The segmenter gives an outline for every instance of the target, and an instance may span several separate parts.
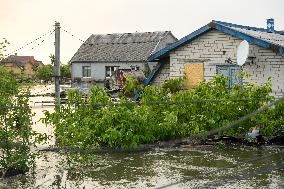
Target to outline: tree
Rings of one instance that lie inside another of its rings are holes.
[[[55,61],[55,55],[54,54],[50,54],[49,57],[51,62],[51,66],[52,64],[54,67]]]
[[[50,65],[45,65],[41,67],[37,68],[35,75],[38,79],[46,81],[51,81],[54,74],[53,71],[53,66],[49,64]]]
[[[61,64],[60,68],[61,72],[61,76],[64,78],[71,78],[71,72],[70,65],[62,64]],[[50,54],[49,56],[50,60],[52,66],[54,66],[55,62],[55,56],[54,54]]]
[[[6,40],[8,39],[2,38],[2,42],[0,42],[0,59],[1,61],[4,57],[4,53],[6,50],[7,44],[8,44],[10,43]]]
[[[61,76],[64,78],[71,78],[71,70],[69,65],[63,64],[61,66]]]
[[[29,86],[22,87],[16,79],[14,75],[1,65],[0,67],[0,138],[0,177],[9,176],[21,173],[24,173],[34,166],[34,161],[35,153],[30,151],[30,146],[34,146],[37,143],[46,140],[47,138],[46,134],[40,134],[32,130],[32,118],[33,114],[30,107],[29,102]],[[0,52],[1,56],[0,59],[4,58],[3,51],[8,43],[5,41],[2,43],[0,43]]]
[[[0,42],[0,62],[3,58],[4,60],[5,55],[4,57],[4,54],[6,50],[6,48],[9,43],[6,38],[2,38],[2,42]]]

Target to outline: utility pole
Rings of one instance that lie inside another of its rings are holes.
[[[55,22],[55,58],[54,67],[55,85],[55,109],[58,110],[59,110],[60,106],[60,24],[59,22]]]

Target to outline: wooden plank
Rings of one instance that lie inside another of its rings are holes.
[[[184,70],[186,79],[185,84],[187,88],[193,88],[197,86],[198,84],[204,80],[204,64],[202,63],[187,63],[189,64],[184,64]]]

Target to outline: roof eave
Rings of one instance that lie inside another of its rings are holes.
[[[279,52],[282,47],[278,45],[274,44],[271,43],[261,39],[258,39],[249,35],[243,33],[230,28],[227,26],[222,24],[222,22],[218,21],[212,21],[212,22],[195,31],[172,44],[149,56],[148,61],[151,62],[155,62],[161,58],[169,56],[169,53],[179,47],[186,43],[195,39],[201,35],[213,29],[219,30],[220,31],[231,35],[248,41],[250,43],[252,43],[260,46],[265,48],[269,48],[275,50]],[[284,57],[282,53],[280,51],[280,54]]]
[[[236,24],[225,22],[221,21],[217,21],[213,20],[212,22],[213,22],[226,26],[239,28],[249,30],[251,30],[263,32],[267,32],[269,31],[265,28],[262,28],[247,26]],[[282,35],[284,35],[284,31],[279,31],[275,30],[274,33]]]
[[[209,31],[212,29],[209,25],[211,24],[208,24],[188,35],[184,37],[170,45],[151,55],[148,59],[149,62],[154,62],[158,59],[168,56],[168,53],[173,50],[174,50],[182,45],[187,42],[194,39],[200,35]]]
[[[216,22],[215,29],[222,32],[233,36],[247,41],[252,44],[256,44],[257,45],[264,48],[271,49],[275,52],[279,53],[284,57],[283,53],[281,52],[284,47],[281,46],[261,39],[256,38],[247,34],[245,34],[241,32],[227,27],[221,24],[217,23]]]
[[[169,56],[169,53],[172,51],[188,42],[189,42],[195,39],[201,35],[213,29],[215,29],[222,32],[236,37],[241,39],[246,40],[250,43],[255,44],[264,48],[272,49],[275,52],[280,53],[281,56],[284,57],[284,47],[261,39],[259,39],[249,35],[233,29],[228,26],[222,24],[222,22],[218,21],[213,21],[192,33],[177,41],[171,45],[162,49],[149,57],[148,60],[150,62],[156,62],[160,60],[162,58]],[[147,85],[155,78],[156,74],[157,73],[153,73],[151,77],[152,78],[147,78],[145,84]],[[158,70],[164,65],[160,65],[162,66],[157,70],[154,72],[158,72]]]

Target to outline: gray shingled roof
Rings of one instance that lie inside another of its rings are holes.
[[[160,40],[170,33],[169,31],[165,31],[161,32],[151,32],[137,33],[121,33],[101,35],[91,35],[81,46],[72,58],[70,62],[82,62],[86,61],[97,62],[125,62],[146,61],[149,55],[154,52],[156,47]]]
[[[284,47],[284,35],[283,35],[276,33],[271,33],[260,31],[254,30],[250,30],[241,28],[233,27],[228,27],[238,31],[251,36],[256,38],[264,40],[270,43]]]

